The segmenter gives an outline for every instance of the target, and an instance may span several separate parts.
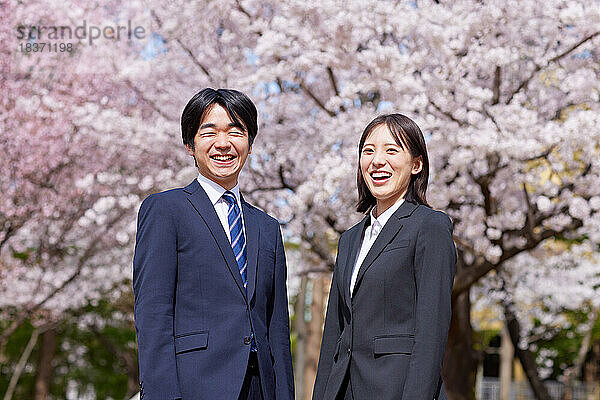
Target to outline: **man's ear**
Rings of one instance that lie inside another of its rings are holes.
[[[411,174],[415,174],[415,175],[422,171],[423,164],[423,160],[422,156],[420,156],[413,159],[413,166],[411,172]]]
[[[194,148],[191,146],[187,144],[185,146],[189,154],[189,155],[194,156]]]

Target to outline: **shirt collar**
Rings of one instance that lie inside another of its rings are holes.
[[[207,178],[201,174],[198,174],[197,180],[208,196],[214,206],[221,198],[223,194],[227,190],[215,182]],[[229,190],[229,191],[233,193],[235,197],[238,204],[241,204],[240,199],[239,187],[239,183],[236,183],[235,187]]]
[[[389,208],[377,218],[374,215],[375,208],[374,206],[370,213],[370,217],[371,226],[374,226],[377,222],[382,228],[394,213],[402,204],[404,202],[404,198],[400,198],[395,204]]]

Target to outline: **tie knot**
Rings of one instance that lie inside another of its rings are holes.
[[[230,191],[226,191],[222,196],[223,199],[230,205],[236,204],[236,199],[234,194]]]

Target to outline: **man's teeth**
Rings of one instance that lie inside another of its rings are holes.
[[[216,155],[211,157],[214,159],[220,161],[228,161],[234,159],[234,156],[228,155]]]

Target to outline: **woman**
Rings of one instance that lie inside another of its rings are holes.
[[[378,116],[365,129],[359,142],[359,161],[357,178],[359,199],[357,210],[368,214],[362,221],[341,235],[330,293],[313,400],[353,399],[358,400],[429,400],[446,398],[440,375],[451,314],[451,295],[456,259],[456,253],[452,237],[452,224],[446,214],[431,209],[426,201],[429,165],[425,141],[419,128],[411,119],[399,114]]]

